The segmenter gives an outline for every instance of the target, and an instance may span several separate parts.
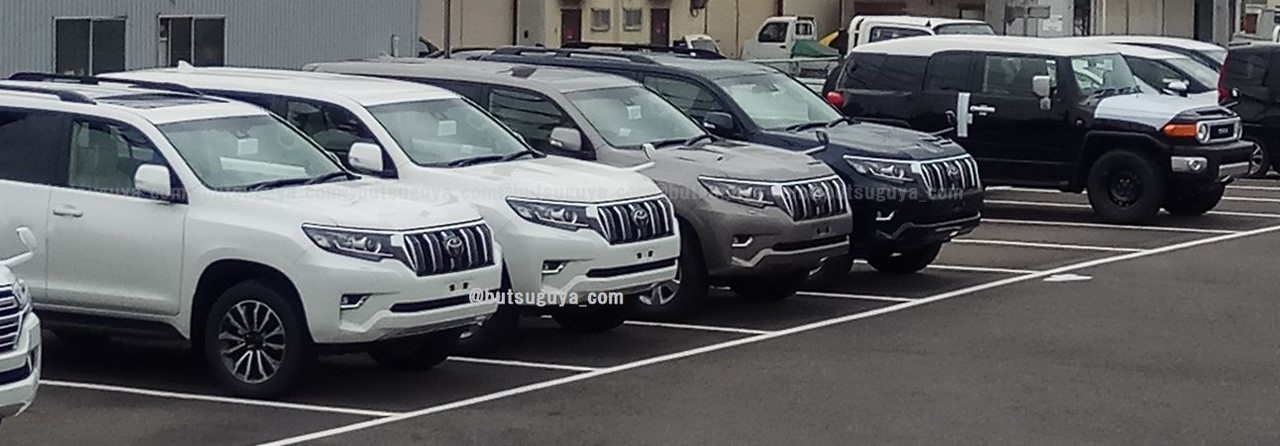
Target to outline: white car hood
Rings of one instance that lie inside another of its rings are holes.
[[[1194,99],[1168,95],[1144,94],[1131,94],[1126,95],[1106,97],[1099,101],[1094,114],[1094,119],[1107,119],[1145,124],[1153,128],[1161,128],[1181,112],[1191,109],[1199,108],[1206,105]]]
[[[412,184],[447,189],[463,200],[482,202],[500,202],[509,197],[515,197],[559,201],[593,203],[614,201],[658,194],[660,190],[649,178],[634,171],[557,156],[549,156],[539,159],[529,159],[500,163],[488,163],[456,169],[408,167],[400,170],[402,177],[420,180]]]
[[[311,217],[306,223],[327,224],[341,227],[392,230],[412,229],[450,224],[478,219],[480,215],[475,208],[445,191],[406,187],[390,181],[371,179],[329,183],[308,186],[289,187],[245,194],[245,198],[264,205],[287,208],[291,212]]]

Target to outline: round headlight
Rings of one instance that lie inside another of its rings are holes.
[[[23,279],[18,279],[13,286],[13,291],[18,305],[20,309],[24,309],[29,308],[31,301],[29,290]]]
[[[1204,123],[1199,123],[1196,128],[1196,138],[1198,142],[1204,143],[1209,141],[1210,137],[1209,126]]]

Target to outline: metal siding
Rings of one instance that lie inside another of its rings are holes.
[[[5,76],[16,71],[49,71],[53,68],[54,34],[53,21],[55,17],[127,17],[126,40],[126,65],[132,69],[155,66],[158,62],[158,18],[162,15],[206,15],[226,17],[226,61],[228,65],[262,67],[297,68],[309,62],[369,57],[390,51],[392,34],[399,36],[399,53],[406,56],[413,51],[417,35],[418,0],[93,0],[0,0],[0,75]]]

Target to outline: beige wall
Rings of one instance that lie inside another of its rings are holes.
[[[1194,0],[1095,0],[1094,28],[1096,34],[1155,34],[1188,37],[1194,37]]]
[[[454,47],[481,46],[499,46],[513,43],[512,34],[515,24],[515,0],[452,0],[452,42]],[[438,46],[444,45],[444,0],[420,0],[419,19],[419,33]]]

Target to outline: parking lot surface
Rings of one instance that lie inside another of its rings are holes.
[[[84,444],[187,445],[282,444],[787,444],[1280,444],[1277,338],[1280,322],[1273,293],[1280,285],[1271,261],[1280,247],[1280,180],[1239,180],[1216,211],[1198,218],[1162,216],[1148,227],[1096,223],[1084,196],[1002,188],[990,190],[981,228],[945,248],[935,266],[917,275],[882,275],[861,264],[841,283],[811,288],[781,303],[746,302],[721,291],[701,316],[681,323],[632,322],[604,335],[572,335],[547,320],[525,319],[518,342],[483,357],[457,357],[426,373],[398,373],[379,369],[363,356],[326,357],[297,394],[280,403],[222,397],[191,355],[173,346],[114,342],[88,350],[72,349],[48,335],[43,388],[31,411],[0,426],[3,444],[80,445]]]

